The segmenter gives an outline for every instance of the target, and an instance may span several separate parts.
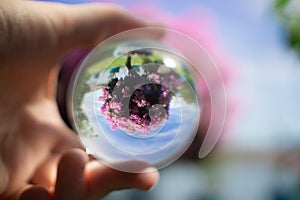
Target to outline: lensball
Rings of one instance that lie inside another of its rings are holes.
[[[69,87],[68,102],[68,111],[73,125],[88,153],[99,159],[105,164],[118,170],[129,172],[141,172],[147,165],[159,168],[164,167],[176,160],[189,146],[195,137],[200,120],[201,110],[201,101],[197,87],[196,80],[199,75],[194,66],[177,50],[170,47],[156,39],[151,38],[149,31],[131,30],[111,37],[100,44],[88,54],[79,67]]]

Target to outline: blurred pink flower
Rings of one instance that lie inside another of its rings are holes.
[[[175,30],[184,34],[191,38],[204,48],[215,63],[221,75],[226,91],[227,97],[227,105],[226,109],[227,113],[223,133],[228,132],[234,113],[236,107],[233,104],[234,101],[231,96],[229,88],[236,73],[233,69],[232,60],[228,58],[218,42],[216,23],[212,13],[204,7],[200,7],[188,9],[179,15],[175,15],[175,13],[169,13],[165,10],[161,10],[156,7],[149,5],[143,5],[129,8],[136,15],[148,20],[161,22],[163,24],[168,28]],[[198,79],[198,85],[201,91],[202,115],[198,132],[198,138],[194,140],[194,142],[185,154],[185,157],[194,158],[196,157],[198,153],[208,128],[211,118],[211,104],[210,95],[208,89],[202,80]],[[182,52],[188,52],[190,55],[199,59],[199,53],[190,49],[190,46],[186,45],[184,41],[176,40],[173,38],[169,38],[167,34],[164,40],[172,40],[171,43],[176,43]],[[220,86],[217,81],[213,86],[216,90],[221,87]],[[216,77],[211,76],[208,78],[213,79]]]

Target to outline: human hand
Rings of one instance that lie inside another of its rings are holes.
[[[131,174],[114,170],[102,165],[97,161],[89,159],[83,148],[75,135],[64,123],[59,114],[55,99],[56,80],[60,61],[65,55],[73,49],[81,47],[91,48],[96,44],[108,37],[119,32],[132,28],[156,25],[140,21],[133,17],[120,8],[105,4],[72,6],[51,3],[9,0],[3,0],[0,4],[0,128],[0,199],[6,200],[27,199],[83,200],[100,198],[112,190],[128,188],[150,189],[158,179],[157,171],[149,173]]]

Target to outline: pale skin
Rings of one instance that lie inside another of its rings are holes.
[[[156,24],[142,21],[129,14],[123,9],[112,5],[100,4],[73,6],[52,3],[11,0],[1,0],[0,6],[0,128],[0,200],[33,200],[37,199],[42,200],[46,199],[63,200],[97,200],[113,190],[129,188],[136,188],[144,190],[150,189],[157,181],[159,176],[157,170],[147,173],[140,173],[132,174],[114,170],[89,157],[76,136],[64,123],[59,114],[55,99],[56,78],[62,58],[73,49],[81,47],[92,47],[110,36],[125,30],[139,27],[156,26]],[[159,34],[152,37],[160,37]]]

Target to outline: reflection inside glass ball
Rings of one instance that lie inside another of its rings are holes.
[[[118,66],[110,68],[109,72],[111,79],[107,84],[103,86],[102,92],[103,94],[99,97],[99,101],[104,102],[100,109],[102,114],[106,116],[112,130],[119,129],[130,135],[145,137],[150,137],[159,126],[163,126],[168,118],[170,103],[175,90],[180,84],[180,76],[173,70],[167,67],[163,63],[158,60],[152,61],[150,57],[146,56],[143,52],[150,52],[143,49],[126,53],[126,63],[123,64],[127,67]],[[142,54],[142,65],[131,66],[131,62],[133,54]],[[125,73],[121,76],[116,74],[122,69]]]
[[[195,136],[200,116],[200,105],[195,90],[193,68],[184,58],[166,48],[157,42],[145,40],[130,40],[113,42],[97,47],[85,60],[80,67],[74,82],[72,97],[72,112],[76,129],[81,140],[91,154],[113,167],[120,168],[113,163],[136,160],[149,163],[159,168],[167,164],[181,155],[190,144]],[[123,168],[118,170],[133,172],[128,168]]]

